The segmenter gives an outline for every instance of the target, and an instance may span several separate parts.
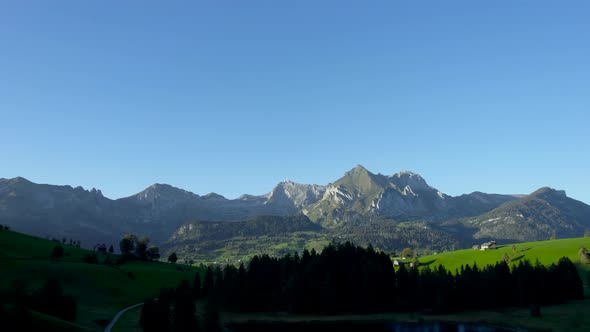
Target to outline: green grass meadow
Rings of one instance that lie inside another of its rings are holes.
[[[578,251],[581,247],[590,248],[590,237],[584,237],[582,238],[577,238],[550,240],[513,244],[517,250],[514,250],[512,244],[503,244],[499,243],[497,249],[484,251],[471,249],[467,249],[441,253],[420,257],[419,261],[422,266],[437,267],[435,266],[442,265],[453,273],[463,265],[473,265],[475,261],[480,268],[501,261],[504,252],[511,258],[510,265],[518,264],[520,260],[528,259],[533,265],[537,260],[542,264],[546,266],[556,262],[562,257],[567,257],[576,264],[580,264],[580,260],[578,256]],[[581,267],[587,269],[586,265]]]

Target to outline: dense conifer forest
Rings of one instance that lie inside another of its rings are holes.
[[[342,244],[331,243],[321,253],[304,251],[302,255],[286,255],[280,258],[275,258],[265,255],[253,257],[247,266],[208,267],[202,279],[197,275],[191,289],[186,281],[174,290],[163,290],[158,298],[147,301],[143,309],[142,322],[145,331],[149,331],[151,326],[169,326],[180,323],[188,313],[195,312],[194,302],[188,299],[206,298],[208,305],[204,317],[214,322],[218,320],[218,308],[236,312],[283,312],[326,315],[358,313],[406,312],[415,311],[438,313],[449,313],[469,309],[490,309],[515,306],[527,306],[531,308],[531,315],[535,315],[540,306],[583,298],[583,285],[575,266],[568,258],[563,258],[548,267],[525,260],[511,268],[504,262],[479,268],[476,264],[463,266],[455,271],[447,271],[443,266],[418,268],[401,265],[396,271],[389,256],[370,247],[364,248],[347,242]],[[185,303],[188,309],[181,309]],[[194,324],[191,320],[187,326]]]

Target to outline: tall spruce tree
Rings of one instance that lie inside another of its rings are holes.
[[[214,285],[215,287],[213,271],[211,267],[209,266],[206,271],[205,276],[203,281],[202,294],[203,297],[206,297],[210,295],[214,292]]]
[[[193,298],[196,299],[197,299],[200,297],[201,293],[201,280],[200,273],[197,271],[196,271],[193,282],[192,289]]]

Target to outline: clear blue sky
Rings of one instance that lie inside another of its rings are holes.
[[[214,191],[232,198],[245,193],[264,194],[285,177],[298,182],[327,184],[358,163],[384,175],[407,169],[418,173],[439,190],[454,195],[476,191],[507,193],[528,193],[544,185],[566,190],[568,195],[590,204],[590,2],[584,1],[273,1],[1,1],[0,7],[0,177],[22,176],[36,182],[98,188],[111,199],[131,195],[158,181],[203,194]]]

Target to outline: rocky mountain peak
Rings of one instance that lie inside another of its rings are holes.
[[[14,182],[20,182],[27,183],[31,183],[30,181],[23,177],[18,176],[16,177],[12,179],[10,179]]]
[[[532,192],[531,195],[534,196],[547,195],[547,194],[551,195],[555,195],[566,196],[565,191],[566,190],[557,190],[550,187],[542,187]]]
[[[0,178],[0,183],[3,183],[7,185],[29,184],[33,184],[30,181],[23,177],[18,176],[18,177],[8,179],[4,178]]]
[[[103,195],[101,191],[102,190],[95,189],[97,188],[92,188],[90,192],[91,194],[101,197],[103,197]]]
[[[530,196],[545,197],[567,197],[566,192],[563,190],[557,190],[553,188],[549,187],[542,187],[530,194]]]
[[[179,200],[190,199],[194,199],[199,197],[199,196],[191,192],[165,184],[156,183],[147,188],[141,192],[133,196],[131,196],[141,201],[152,201],[156,199]]]
[[[291,205],[295,207],[300,207],[315,202],[322,197],[326,190],[326,186],[301,184],[291,181],[282,181],[267,195],[268,199],[267,204],[272,203],[286,205]]]
[[[212,192],[207,194],[203,196],[202,195],[202,199],[207,200],[213,200],[211,199],[218,200],[226,200],[226,198],[222,195]]]
[[[428,191],[437,191],[437,190],[428,185],[424,178],[417,174],[409,171],[403,171],[392,175],[388,177],[388,180],[400,190],[405,192]],[[442,192],[440,196],[442,197]]]
[[[356,166],[349,171],[346,172],[345,175],[346,176],[361,174],[366,174],[370,173],[365,167],[359,164],[356,165]]]

